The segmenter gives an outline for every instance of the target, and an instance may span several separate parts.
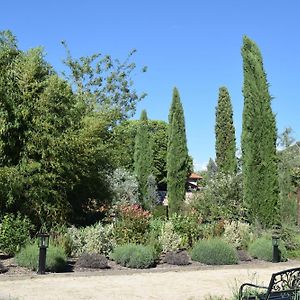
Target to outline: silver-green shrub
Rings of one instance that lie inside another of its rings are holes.
[[[162,248],[162,252],[166,253],[166,252],[170,251],[174,251],[179,249],[181,245],[182,241],[180,236],[177,232],[176,234],[173,223],[171,221],[167,221],[161,229],[161,232],[159,238],[158,238]]]
[[[224,234],[223,236],[225,241],[232,245],[237,249],[247,249],[248,246],[251,241],[253,241],[254,236],[252,232],[251,231],[250,224],[239,221],[225,221],[224,224]]]
[[[38,266],[38,260],[39,254],[38,243],[28,244],[18,252],[15,258],[18,265],[24,267],[28,268],[32,270],[37,270]],[[53,246],[49,245],[51,246],[47,249],[46,264],[46,271],[59,272],[64,271],[67,263],[67,258],[63,248],[61,247]]]
[[[155,263],[155,255],[152,248],[150,246],[146,246],[137,244],[124,244],[126,245],[121,245],[116,247],[111,255],[111,258],[123,266],[131,268],[137,268],[141,269],[148,268],[154,265]]]
[[[99,222],[94,225],[88,226],[84,228],[80,228],[72,227],[68,228],[68,234],[70,238],[71,242],[71,256],[77,257],[84,253],[97,253],[102,254],[108,257],[110,253],[115,245],[114,244],[114,240],[112,235],[113,229],[113,225],[109,224],[104,226]]]
[[[260,259],[266,261],[272,261],[273,255],[273,249],[272,240],[270,236],[265,235],[259,238],[252,242],[249,246],[249,252],[252,257]],[[281,261],[286,261],[287,259],[287,251],[283,243],[281,242],[280,241],[279,248],[281,252]]]
[[[138,182],[135,176],[128,171],[121,168],[119,168],[114,171],[112,175],[109,179],[110,183],[110,187],[113,195],[112,202],[114,205],[118,205],[131,204],[139,203],[139,199]]]
[[[238,263],[238,258],[237,253],[233,246],[229,244],[223,240],[218,238],[215,238],[207,240],[199,240],[193,248],[191,252],[191,256],[192,260],[196,261],[210,265],[229,265]]]

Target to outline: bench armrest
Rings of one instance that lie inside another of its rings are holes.
[[[250,283],[245,283],[241,285],[239,289],[239,294],[238,299],[240,300],[244,299],[242,298],[243,294],[243,291],[244,287],[248,287],[246,286],[260,289],[266,289],[267,291],[268,287],[259,285],[257,285]]]

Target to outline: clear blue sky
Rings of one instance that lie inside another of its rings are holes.
[[[197,169],[207,163],[209,157],[215,157],[214,145],[215,141],[214,131],[215,111],[219,87],[225,85],[229,90],[234,108],[234,120],[238,145],[240,140],[243,103],[242,90],[242,60],[240,52],[243,35],[247,35],[257,43],[263,54],[265,68],[270,86],[271,95],[274,96],[273,109],[277,116],[277,125],[279,133],[286,127],[293,127],[295,138],[300,139],[300,124],[299,120],[300,108],[299,90],[300,82],[300,47],[299,28],[300,2],[296,0],[217,0],[148,0],[110,0],[104,1],[98,0],[72,1],[68,0],[32,1],[3,1],[1,8],[0,29],[11,29],[17,37],[21,48],[25,50],[35,46],[43,45],[47,54],[46,58],[59,72],[63,68],[62,63],[65,53],[59,41],[66,40],[74,56],[88,55],[98,51],[123,59],[129,51],[134,48],[138,50],[135,60],[139,67],[148,65],[148,72],[134,76],[137,91],[144,91],[149,95],[138,106],[135,118],[139,118],[142,109],[147,109],[149,119],[167,120],[173,87],[178,86],[185,111],[186,127],[189,151],[193,158]]]

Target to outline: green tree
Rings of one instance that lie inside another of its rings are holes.
[[[170,214],[178,213],[185,198],[185,191],[186,181],[189,169],[189,159],[187,145],[185,126],[184,114],[178,90],[174,87],[172,103],[169,114],[169,132],[168,139],[167,162],[167,187],[169,208]]]
[[[114,127],[110,143],[111,147],[110,152],[111,152],[113,161],[115,166],[124,168],[130,171],[134,171],[134,155],[131,154],[134,153],[135,139],[139,122],[138,120],[127,120],[115,127]],[[166,187],[167,177],[166,163],[167,153],[168,129],[168,125],[166,122],[158,120],[148,120],[148,128],[152,145],[153,159],[153,173],[160,189],[164,189]]]
[[[148,177],[152,174],[153,170],[153,164],[152,147],[149,133],[148,124],[147,112],[144,109],[141,114],[139,125],[137,131],[135,142],[134,161],[134,171],[138,181],[139,185],[140,199],[144,207],[147,195],[147,188],[148,184],[147,183]]]
[[[277,166],[276,143],[277,132],[276,131],[276,120],[271,108],[271,97],[268,90],[268,84],[264,70],[262,57],[260,51],[254,42],[245,36],[243,40],[242,54],[243,60],[244,82],[243,90],[244,98],[242,137],[242,145],[243,195],[244,201],[249,213],[249,217],[252,221],[256,219],[264,226],[270,226],[278,221],[279,208],[278,205],[279,201],[278,173]]]
[[[100,205],[107,203],[110,199],[110,192],[107,175],[112,173],[111,157],[109,144],[112,128],[122,120],[130,116],[134,112],[136,102],[142,98],[134,92],[130,73],[136,67],[128,61],[121,63],[108,57],[100,63],[90,58],[82,58],[74,61],[68,55],[67,64],[70,68],[70,82],[59,77],[54,70],[44,59],[43,51],[38,47],[23,52],[18,47],[15,37],[8,31],[0,32],[0,203],[1,212],[21,213],[30,217],[36,225],[68,222],[86,223]]]
[[[209,180],[213,178],[217,173],[218,172],[218,168],[215,162],[212,158],[210,158],[208,163],[207,166],[207,179]]]
[[[229,93],[226,87],[221,87],[219,90],[219,94],[218,103],[216,109],[216,117],[215,132],[216,140],[215,144],[216,156],[216,161],[219,171],[226,173],[236,173],[237,169],[237,161],[235,153],[236,151],[235,130],[233,122],[233,113],[231,101]]]

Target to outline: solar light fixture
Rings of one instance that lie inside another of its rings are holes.
[[[272,262],[275,263],[280,262],[281,259],[280,256],[279,242],[280,238],[280,226],[276,225],[274,225],[272,229],[272,237],[273,253]]]
[[[47,233],[40,233],[38,234],[39,240],[39,259],[38,274],[45,274],[46,266],[46,251],[49,245],[49,234]]]

